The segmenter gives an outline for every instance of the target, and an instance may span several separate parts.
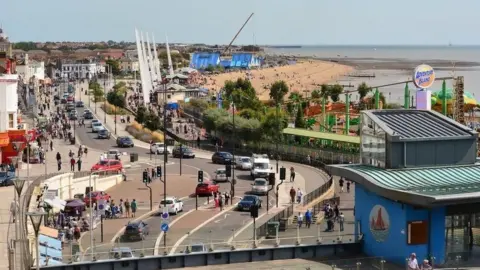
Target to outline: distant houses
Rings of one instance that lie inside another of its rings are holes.
[[[241,52],[233,53],[231,57],[227,58],[222,58],[219,52],[198,52],[192,54],[190,62],[190,67],[195,69],[202,70],[206,69],[210,67],[216,67],[220,66],[226,69],[236,69],[234,68],[247,69],[261,66],[262,59],[254,53],[248,52]]]

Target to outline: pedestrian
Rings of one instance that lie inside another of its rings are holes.
[[[152,179],[156,178],[156,173],[155,168],[152,168],[151,171],[151,175]]]
[[[135,216],[137,209],[137,203],[135,199],[133,199],[133,201],[131,203],[132,217],[136,217]]]
[[[290,190],[290,193],[291,203],[294,204],[295,200],[296,191],[295,190],[293,186],[292,186]]]
[[[307,211],[305,213],[305,219],[306,227],[309,228],[310,228],[312,221],[312,214],[310,210],[311,209],[307,209]]]
[[[340,191],[342,194],[344,191],[344,180],[342,176],[339,181]]]
[[[300,204],[302,200],[303,194],[303,193],[300,188],[298,188],[296,193],[297,197],[297,203],[298,203]]]
[[[294,182],[295,178],[295,171],[293,165],[290,169],[290,182]]]
[[[123,208],[124,210],[124,204],[123,199],[120,199],[119,204],[119,208],[120,216],[123,217],[123,212],[124,214]]]
[[[50,140],[50,151],[53,151],[53,140]]]
[[[227,206],[229,202],[230,198],[229,193],[227,192],[225,192],[225,205]]]
[[[71,156],[70,162],[71,168],[71,172],[74,172],[75,170],[75,166],[76,162],[74,158],[72,157]]]
[[[77,160],[77,167],[78,171],[81,171],[82,163],[81,157],[79,156]]]
[[[223,209],[223,197],[221,193],[219,193],[218,196],[218,201],[220,209],[221,212]]]
[[[77,242],[79,241],[81,234],[80,227],[77,225],[75,225],[74,228],[74,237]]]
[[[340,231],[344,231],[344,218],[345,220],[343,212],[341,212],[338,218],[339,225],[340,229]]]
[[[125,217],[129,218],[130,216],[130,203],[128,199],[127,198],[124,204],[125,208]]]
[[[415,270],[420,269],[418,263],[417,258],[416,260],[416,255],[417,254],[413,253],[410,256],[409,260],[408,258],[408,270]]]
[[[57,159],[57,168],[59,172],[61,169],[61,167],[62,163],[60,159]]]
[[[303,219],[304,217],[302,213],[300,211],[297,216],[297,219],[298,227],[301,228],[303,223]]]
[[[350,188],[351,182],[349,181],[347,181],[347,193],[350,193]]]

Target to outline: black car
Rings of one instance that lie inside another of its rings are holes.
[[[94,119],[93,113],[89,112],[85,112],[83,116],[85,120],[86,119],[89,120]]]
[[[78,115],[77,114],[73,112],[74,113],[70,113],[69,116],[69,120],[77,120],[78,119]]]
[[[260,208],[262,207],[262,201],[259,196],[253,195],[245,195],[237,205],[237,210],[240,211],[249,211],[251,207],[251,206],[256,205]]]
[[[126,226],[123,236],[124,240],[144,240],[147,234],[148,236],[149,232],[149,228],[148,224],[142,221],[136,221],[132,222],[129,222]]]
[[[217,164],[226,164],[231,163],[233,159],[233,155],[231,153],[227,152],[215,152],[212,156],[212,163]]]
[[[84,107],[84,102],[82,101],[77,101],[75,105],[77,107]]]
[[[111,135],[109,131],[105,129],[103,130],[98,131],[97,138],[100,139],[110,139]]]
[[[172,152],[172,156],[175,158],[181,158],[179,157],[186,158],[195,158],[195,153],[190,148],[182,147],[175,147]]]
[[[130,137],[126,137],[126,136],[124,137],[118,137],[116,142],[118,147],[134,147],[134,143],[132,139]]]

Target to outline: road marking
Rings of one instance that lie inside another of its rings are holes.
[[[222,219],[221,219],[214,221],[214,223],[218,223],[226,219],[229,214],[225,214],[224,218]]]
[[[206,225],[220,216],[224,214],[224,212],[220,212],[207,220],[189,232],[189,234],[186,234],[179,239],[174,245],[169,253],[169,255],[172,255],[184,240],[190,235],[191,235]],[[233,205],[227,208],[224,208],[224,211],[229,211],[237,206],[235,205]]]
[[[160,255],[159,254],[159,248],[161,240],[163,239],[164,233],[165,232],[161,231],[155,242],[154,251],[154,256]],[[173,220],[169,225],[170,228],[177,222],[195,210],[193,209],[190,210],[178,217]]]

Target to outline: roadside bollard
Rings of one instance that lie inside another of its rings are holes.
[[[380,263],[380,270],[384,270],[384,265],[386,261],[385,260],[381,260]]]
[[[356,265],[356,269],[359,270],[360,270],[361,266],[361,262],[357,262]]]
[[[232,236],[231,249],[232,251],[235,250],[235,232],[236,232],[235,228],[233,229],[232,230]]]

